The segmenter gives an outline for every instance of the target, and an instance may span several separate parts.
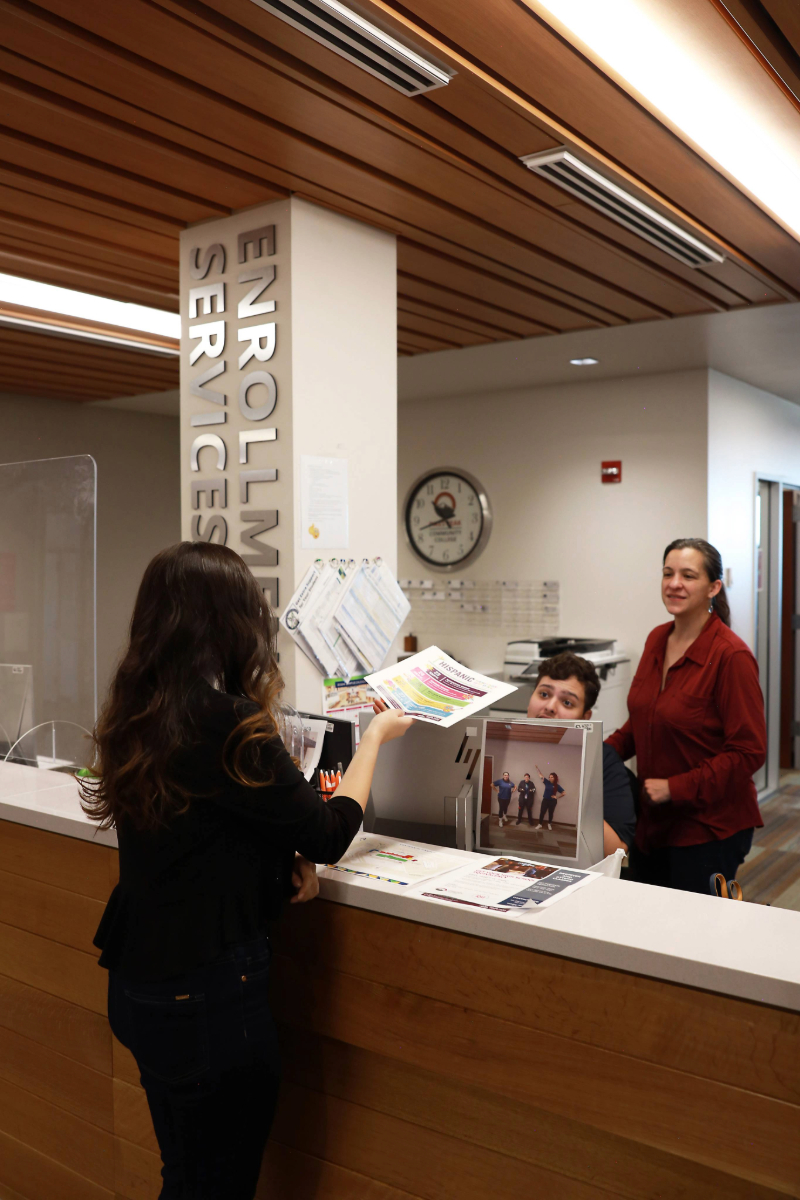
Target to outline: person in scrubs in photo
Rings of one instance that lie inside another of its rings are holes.
[[[502,828],[507,818],[507,812],[513,793],[516,789],[514,784],[510,778],[509,772],[504,772],[502,778],[495,781],[492,786],[498,794],[499,826]]]
[[[542,829],[545,816],[547,812],[548,830],[552,830],[552,822],[559,798],[566,795],[565,790],[559,783],[558,773],[551,772],[546,779],[536,765],[537,774],[538,772],[543,785],[543,796],[540,809],[539,824],[534,827],[538,830]]]

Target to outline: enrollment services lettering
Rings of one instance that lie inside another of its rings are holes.
[[[228,544],[228,506],[238,506],[241,529],[237,549],[276,610],[279,604],[278,549],[262,538],[279,525],[280,514],[276,501],[268,508],[269,496],[259,485],[272,485],[278,481],[278,468],[270,462],[270,445],[278,439],[279,428],[274,416],[278,403],[278,385],[273,371],[264,366],[274,357],[277,341],[277,301],[269,295],[277,275],[276,263],[267,261],[276,254],[276,226],[269,224],[241,232],[236,238],[235,271],[231,267],[231,246],[219,241],[189,249],[189,276],[197,284],[188,289],[188,367],[192,369],[188,391],[205,406],[191,415],[191,426],[198,431],[191,443],[189,453],[192,540]],[[229,400],[233,391],[244,426],[236,434],[229,426]],[[229,375],[227,366],[234,356],[236,361]],[[238,376],[238,386],[231,383],[231,375]]]

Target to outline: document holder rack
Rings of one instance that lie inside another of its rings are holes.
[[[476,784],[480,780],[482,721],[468,720],[446,729],[416,722],[404,737],[383,746],[378,757],[364,823],[365,831],[426,843],[467,850],[473,850]],[[362,737],[373,715],[366,713],[360,716]]]

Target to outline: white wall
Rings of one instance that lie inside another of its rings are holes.
[[[800,406],[715,371],[709,371],[708,484],[708,538],[721,552],[724,566],[732,571],[733,585],[729,591],[733,630],[754,648],[755,530],[755,487],[757,477],[780,477],[787,483],[800,486]]]
[[[676,536],[706,536],[707,474],[707,371],[703,370],[525,389],[521,388],[401,403],[399,411],[398,484],[401,504],[410,485],[424,470],[442,465],[466,468],[485,485],[493,507],[495,523],[487,548],[473,566],[457,574],[476,579],[558,579],[562,587],[561,634],[617,638],[637,661],[647,633],[665,618],[659,586],[662,549]],[[449,636],[445,647],[478,669],[498,669],[502,662],[506,636],[483,637],[461,634]],[[398,570],[402,578],[431,574],[412,554],[401,532]],[[620,485],[600,484],[600,463],[621,458],[624,472]],[[416,361],[416,379],[424,395],[423,362]],[[504,344],[509,364],[514,364],[514,343]]]
[[[125,638],[138,584],[147,562],[158,550],[180,539],[179,484],[179,433],[177,417],[163,417],[25,396],[0,395],[0,428],[3,432],[0,458],[4,463],[89,453],[97,462],[97,626],[98,692],[101,700]]]

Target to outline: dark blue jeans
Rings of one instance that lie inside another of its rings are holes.
[[[276,1107],[280,1070],[276,1030],[268,1007],[269,943],[265,936],[250,944],[231,948],[215,962],[187,974],[155,983],[136,983],[109,972],[109,1021],[114,1034],[136,1057],[161,1153],[163,1185],[159,1200],[253,1200],[263,1153]]]
[[[643,852],[634,844],[629,851],[629,865],[624,877],[633,881],[710,895],[710,879],[717,873],[723,874],[726,880],[734,879],[737,871],[751,849],[754,829],[746,829],[727,838],[690,846],[660,848],[649,854]]]

